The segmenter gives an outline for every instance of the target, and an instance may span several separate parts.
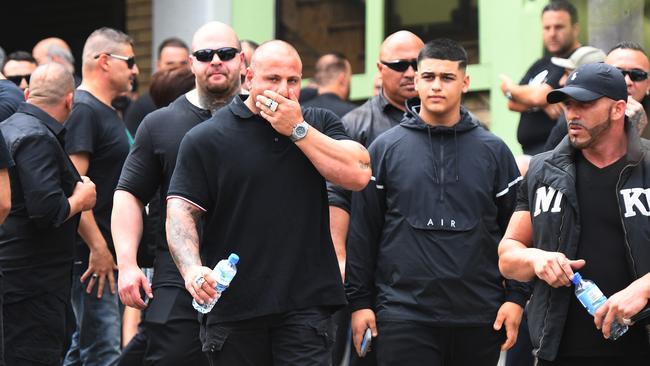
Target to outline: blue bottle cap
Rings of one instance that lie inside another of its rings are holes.
[[[575,285],[579,284],[582,279],[580,274],[578,273],[580,272],[574,272],[574,275],[571,281],[574,285]]]
[[[228,261],[232,264],[234,265],[238,263],[239,261],[239,256],[237,254],[233,253],[231,253],[228,258]]]

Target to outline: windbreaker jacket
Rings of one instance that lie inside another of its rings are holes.
[[[569,258],[575,258],[581,229],[579,218],[580,213],[575,185],[576,174],[575,161],[575,151],[566,136],[554,150],[537,155],[531,160],[526,180],[527,196],[531,213],[533,228],[533,246],[548,251],[562,252]],[[624,229],[629,273],[636,279],[650,272],[650,176],[650,158],[647,153],[649,141],[640,139],[635,129],[630,127],[630,123],[626,119],[626,130],[628,141],[627,164],[621,172],[616,189],[620,216]],[[535,354],[540,358],[552,361],[556,358],[573,289],[568,287],[553,289],[546,282],[539,280],[534,283],[533,294],[528,310],[528,321]]]
[[[419,106],[410,106],[401,123],[377,138],[369,148],[374,176],[366,189],[353,195],[352,215],[348,241],[346,289],[352,311],[365,308],[374,309],[379,320],[406,320],[438,325],[484,325],[493,323],[498,309],[506,299],[523,305],[527,296],[527,285],[509,281],[506,287],[498,268],[497,247],[514,208],[517,184],[521,179],[513,157],[506,145],[496,136],[480,127],[478,122],[462,107],[460,121],[452,127],[430,127],[418,117]]]

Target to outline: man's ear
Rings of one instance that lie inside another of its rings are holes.
[[[30,92],[30,90],[28,86],[24,91],[23,93],[24,95],[24,99],[27,100],[29,96]]]

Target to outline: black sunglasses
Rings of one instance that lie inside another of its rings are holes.
[[[135,60],[135,56],[128,57],[115,54],[107,53],[103,53],[95,56],[94,59],[98,59],[102,54],[104,54],[110,57],[118,59],[126,62],[128,68],[131,69],[135,66],[136,62]]]
[[[636,69],[628,70],[624,70],[620,68],[618,68],[622,73],[625,76],[629,76],[632,81],[636,82],[646,80],[648,77],[648,72],[646,72],[642,70]]]
[[[412,67],[414,71],[417,71],[417,61],[416,59],[412,59],[410,60],[406,60],[384,61],[380,61],[382,64],[397,72],[405,72],[408,68],[410,66]]]
[[[6,79],[12,82],[17,86],[19,86],[22,80],[25,79],[26,83],[29,84],[30,80],[31,74],[26,74],[28,75],[22,75],[6,76]]]
[[[232,59],[240,52],[237,48],[229,47],[224,47],[217,49],[203,49],[195,51],[193,54],[196,59],[201,62],[209,62],[213,60],[215,53],[221,61],[228,61]]]

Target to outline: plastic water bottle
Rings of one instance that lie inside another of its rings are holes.
[[[583,279],[579,273],[575,271],[572,282],[575,286],[575,294],[578,299],[591,315],[593,316],[598,308],[604,304],[607,299],[593,281],[587,279]],[[611,326],[610,336],[609,339],[616,340],[628,330],[628,327],[619,323],[614,321]]]
[[[212,271],[212,275],[217,281],[217,286],[214,288],[217,290],[217,294],[214,300],[208,303],[202,305],[194,300],[192,302],[193,307],[199,312],[205,314],[210,312],[219,299],[221,295],[227,288],[237,272],[236,264],[239,262],[239,256],[233,253],[226,259],[219,261]]]

